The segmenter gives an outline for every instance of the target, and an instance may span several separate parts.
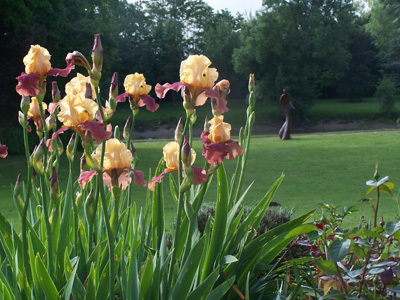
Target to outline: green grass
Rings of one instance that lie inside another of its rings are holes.
[[[349,135],[294,135],[292,140],[282,141],[278,138],[256,138],[252,140],[245,182],[245,187],[254,181],[254,185],[247,196],[245,204],[251,207],[261,199],[269,187],[283,172],[286,176],[274,199],[284,207],[289,208],[293,207],[295,217],[318,207],[318,203],[328,203],[339,206],[356,206],[361,210],[348,218],[348,224],[357,225],[362,214],[368,218],[372,216],[368,203],[359,202],[366,190],[365,180],[372,179],[375,161],[379,160],[379,173],[383,176],[389,175],[391,180],[395,183],[395,195],[397,196],[400,184],[400,153],[397,148],[400,138],[400,133],[381,132],[377,134],[372,133]],[[1,212],[15,222],[18,218],[14,207],[10,186],[14,183],[18,173],[26,169],[23,156],[10,156],[5,159],[0,160],[0,196]],[[148,178],[149,168],[154,169],[162,155],[162,148],[166,142],[143,143],[137,142],[135,146],[140,159],[139,169],[143,170]],[[389,195],[383,194],[379,214],[384,216],[386,222],[394,221],[399,210],[397,200]],[[172,224],[176,209],[176,205],[171,199],[168,189],[168,177],[164,177],[164,194],[167,199],[165,203],[166,219],[168,226]],[[145,205],[145,189],[141,189],[135,186],[134,200],[139,207]],[[216,184],[215,179],[206,197],[206,201],[210,203],[215,201]],[[201,155],[201,145],[198,141],[194,144],[197,154],[197,166],[204,164]],[[226,160],[225,164],[228,174],[232,174],[235,162]],[[65,185],[66,177],[66,171],[61,171],[61,183]],[[66,170],[65,165],[59,170]],[[321,216],[318,211],[317,217]],[[373,193],[369,196],[375,197]]]

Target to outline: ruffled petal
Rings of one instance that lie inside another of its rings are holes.
[[[212,164],[214,163],[221,164],[225,156],[228,159],[233,160],[238,156],[243,154],[243,148],[236,142],[232,140],[229,140],[223,143],[211,143],[207,136],[210,134],[208,132],[202,131],[201,138],[203,146],[203,152],[202,154],[206,159],[208,163]]]
[[[85,186],[94,176],[98,174],[97,171],[93,170],[89,171],[85,171],[81,172],[80,176],[78,180],[78,183],[82,189],[85,187]]]
[[[166,169],[158,176],[154,176],[151,181],[148,185],[148,187],[152,192],[154,189],[154,187],[156,183],[161,183],[162,178],[168,173],[173,171],[170,169]]]
[[[211,89],[205,89],[205,95],[208,97],[217,99],[218,103],[217,107],[218,111],[222,112],[223,113],[229,111],[229,110],[227,107],[227,101],[219,96],[219,95],[215,90]],[[196,104],[197,106],[197,101]]]
[[[176,82],[172,84],[168,83],[163,84],[165,85],[160,85],[158,82],[156,86],[155,87],[155,91],[158,98],[164,98],[167,92],[172,89],[173,90],[177,92],[183,87],[189,85],[183,82]]]
[[[204,170],[200,167],[196,167],[192,166],[193,172],[193,185],[196,185],[201,184],[206,182],[209,176],[207,175],[205,170]]]
[[[155,99],[148,95],[142,95],[138,97],[144,102],[143,105],[145,105],[147,110],[154,112],[158,109],[159,106],[160,105],[155,102]],[[139,106],[143,106],[141,105],[139,104]]]
[[[36,74],[31,74],[21,73],[21,75],[16,78],[18,81],[16,88],[17,93],[21,95],[22,96],[36,96],[39,92],[38,86],[39,82],[39,76]]]
[[[8,153],[8,147],[5,145],[0,145],[0,158],[4,158],[7,157]]]
[[[121,94],[117,96],[117,102],[125,102],[127,97],[128,99],[130,96],[130,94],[125,92],[126,93]]]
[[[104,124],[100,122],[96,122],[94,121],[92,122],[87,122],[79,124],[78,127],[82,129],[82,130],[86,130],[90,131],[92,136],[96,141],[98,143],[100,143],[105,140],[111,137],[112,133],[111,131],[106,131],[104,128]]]

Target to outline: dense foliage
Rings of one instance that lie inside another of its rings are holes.
[[[104,46],[108,50],[103,72],[104,78],[116,70],[122,78],[132,69],[151,74],[147,81],[152,82],[171,80],[171,74],[178,74],[179,63],[185,56],[196,53],[203,53],[212,59],[222,76],[229,76],[237,94],[232,96],[243,97],[245,93],[244,77],[252,71],[260,81],[258,95],[262,99],[276,102],[283,88],[289,89],[298,112],[306,112],[317,98],[343,97],[354,101],[366,96],[372,96],[379,79],[379,70],[395,77],[394,84],[399,85],[399,21],[397,17],[400,5],[394,0],[375,0],[369,10],[362,10],[351,0],[289,0],[264,0],[262,9],[251,16],[234,16],[228,11],[214,11],[204,0],[147,0],[137,1],[117,0],[108,1],[80,0],[76,1],[64,0],[17,1],[3,0],[0,22],[0,58],[2,67],[0,85],[3,109],[1,115],[2,123],[13,119],[7,112],[18,105],[14,95],[15,78],[20,74],[22,59],[30,44],[39,44],[49,49],[53,56],[51,61],[55,65],[63,65],[63,52],[78,49],[87,50],[93,33],[101,33]],[[104,82],[102,92],[106,92],[108,82]],[[173,102],[177,96],[170,96]]]

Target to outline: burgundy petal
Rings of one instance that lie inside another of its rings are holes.
[[[80,175],[79,180],[78,178],[78,183],[82,189],[83,189],[88,182],[97,174],[97,171],[93,170],[91,171],[83,171]]]
[[[154,176],[151,181],[148,185],[148,187],[152,192],[154,188],[154,187],[156,183],[161,183],[162,178],[168,173],[173,171],[169,169],[165,169],[159,176]]]
[[[189,86],[185,83],[181,82],[176,82],[172,84],[168,83],[163,84],[165,85],[160,85],[158,82],[156,86],[155,87],[155,91],[158,98],[164,98],[167,92],[172,89],[173,90],[177,92],[184,86]]]
[[[117,102],[125,102],[127,97],[128,99],[130,96],[130,94],[128,93],[124,93],[120,95],[118,95],[117,100]]]
[[[217,99],[218,103],[217,110],[223,113],[229,111],[229,110],[227,107],[227,101],[219,96],[219,95],[215,90],[209,89],[205,89],[205,95],[208,97]]]
[[[16,88],[17,93],[21,95],[22,96],[36,96],[39,92],[38,86],[39,82],[39,76],[35,74],[29,74],[21,73],[21,75],[16,78],[18,81]]]
[[[8,153],[8,147],[5,145],[0,145],[0,158],[4,158],[7,157]]]
[[[112,133],[111,131],[106,131],[104,128],[104,124],[100,122],[96,122],[94,121],[92,122],[88,122],[82,123],[77,126],[83,130],[90,130],[92,137],[97,141],[95,142],[99,143],[111,137]]]
[[[141,187],[145,187],[147,185],[147,181],[144,179],[144,175],[142,171],[138,170],[129,169],[129,171],[133,173],[134,177],[134,183],[139,186]]]
[[[196,167],[192,166],[193,172],[193,184],[196,185],[201,184],[206,182],[208,178],[208,174],[207,176],[205,169],[204,171],[201,167]]]
[[[67,64],[66,68],[62,69],[56,68],[51,69],[46,75],[47,76],[58,76],[67,77],[71,70],[72,69],[74,68],[74,65],[72,61],[71,61]]]
[[[239,146],[238,142],[232,141],[233,140],[229,140],[224,144],[226,144],[228,148],[227,159],[232,160],[236,158],[237,156],[242,155],[244,151],[242,147]]]
[[[228,148],[225,143],[211,143],[206,146],[205,153],[205,157],[208,163],[212,164],[215,163],[220,164],[222,163],[225,156],[226,156],[228,152]]]
[[[140,99],[143,100],[144,104],[146,107],[146,109],[152,112],[155,112],[158,108],[159,106],[160,105],[155,102],[155,99],[148,95],[142,95],[141,94]],[[138,106],[143,106],[141,105],[140,105]]]

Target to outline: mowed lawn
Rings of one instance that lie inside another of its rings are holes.
[[[294,135],[292,140],[282,141],[278,138],[254,138],[251,143],[251,148],[243,190],[252,182],[254,183],[246,198],[245,205],[250,207],[255,205],[263,196],[273,182],[284,172],[285,178],[274,199],[285,208],[293,208],[295,217],[318,207],[318,203],[328,203],[339,206],[357,206],[360,210],[346,220],[352,225],[357,225],[361,216],[372,218],[371,209],[368,203],[360,202],[367,188],[365,182],[373,177],[375,161],[379,161],[379,172],[382,177],[388,175],[395,185],[394,196],[383,194],[380,206],[379,215],[383,215],[386,222],[395,220],[399,211],[397,199],[400,183],[400,132],[380,132],[378,133],[315,135]],[[18,217],[13,203],[11,186],[15,181],[18,173],[22,172],[25,178],[26,169],[23,155],[19,156],[9,156],[5,159],[0,160],[0,212],[15,222]],[[135,146],[140,160],[139,169],[143,170],[148,178],[150,168],[154,169],[162,155],[162,148],[166,142],[136,142]],[[175,215],[176,205],[169,193],[168,175],[166,176],[164,186],[166,221],[168,228],[172,223]],[[135,187],[134,200],[139,207],[146,205],[146,190]],[[211,204],[215,201],[216,189],[216,177],[206,197],[206,201]],[[202,166],[204,161],[201,155],[201,142],[195,141],[194,146],[197,153],[196,165]],[[225,161],[228,177],[233,173],[235,162]],[[66,166],[61,166],[60,171],[61,185],[65,185],[66,177]],[[376,198],[375,192],[367,196]],[[316,219],[320,217],[320,211],[316,212]]]

